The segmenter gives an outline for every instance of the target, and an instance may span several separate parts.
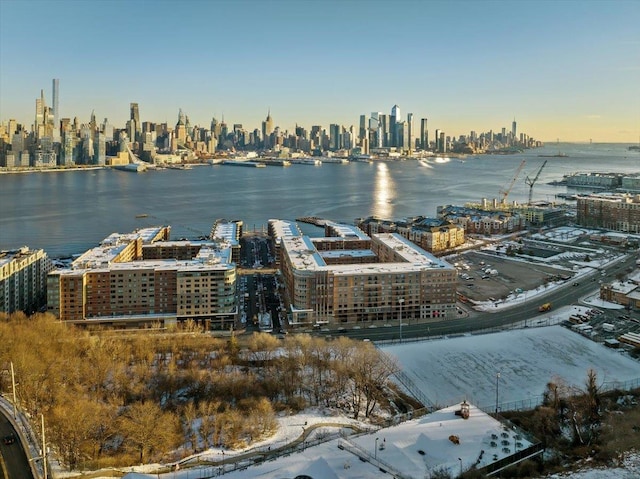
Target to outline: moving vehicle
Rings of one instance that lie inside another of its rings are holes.
[[[538,309],[539,312],[545,312],[550,310],[552,306],[552,304],[550,303],[543,303]]]
[[[16,442],[16,438],[14,434],[12,433],[3,438],[3,441],[5,445],[10,445]]]

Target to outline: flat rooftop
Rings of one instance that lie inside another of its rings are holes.
[[[274,219],[270,219],[268,222],[272,229],[276,238],[276,242],[280,242],[284,238],[289,238],[297,236],[302,236],[302,233],[296,222],[287,220]]]
[[[349,238],[355,238],[365,240],[371,239],[364,232],[354,225],[349,225],[327,221],[324,225],[331,228],[334,233],[340,238],[348,239]]]
[[[225,262],[219,261],[214,258],[203,258],[194,260],[148,260],[118,263],[114,263],[107,267],[64,269],[54,271],[54,273],[62,275],[74,275],[86,272],[116,272],[121,271],[144,270],[163,271],[161,270],[195,271],[228,270],[234,268],[236,265]]]
[[[330,270],[336,275],[342,274],[347,275],[367,272],[374,273],[392,273],[441,268],[449,270],[456,270],[453,266],[429,253],[397,234],[396,233],[372,235],[372,237],[381,243],[387,248],[392,249],[401,257],[403,261],[384,263],[373,263],[337,265],[327,265],[323,258],[325,252],[318,252],[312,240],[307,236],[284,238],[283,244],[295,268],[299,270],[316,271]],[[363,239],[369,239],[366,235]]]

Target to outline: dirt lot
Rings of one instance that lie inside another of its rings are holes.
[[[558,274],[571,275],[571,272],[537,264],[533,264],[510,259],[506,257],[476,252],[469,252],[448,260],[452,263],[458,263],[458,292],[474,301],[485,301],[491,298],[500,299],[505,298],[513,291],[519,288],[524,291],[531,290],[544,283],[550,277]],[[487,268],[497,270],[498,274],[487,274],[481,270]],[[464,279],[462,275],[468,275],[471,279]]]

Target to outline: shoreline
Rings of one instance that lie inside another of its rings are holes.
[[[38,173],[63,172],[87,171],[96,170],[100,170],[110,168],[112,168],[108,166],[79,166],[74,167],[60,167],[54,168],[48,167],[44,168],[34,167],[26,167],[18,169],[14,169],[0,168],[0,174],[15,174]]]

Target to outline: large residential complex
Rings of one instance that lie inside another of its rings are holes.
[[[437,207],[437,217],[462,227],[466,234],[499,235],[516,232],[525,229],[526,225],[525,218],[516,213],[498,209],[494,201],[495,210],[490,209],[488,205],[478,207],[449,205],[441,206]]]
[[[585,187],[610,190],[622,189],[632,191],[640,191],[640,174],[605,173],[601,172],[591,172],[589,173],[576,173],[564,176],[563,181],[568,187]]]
[[[397,233],[413,242],[425,250],[432,253],[439,253],[453,249],[464,244],[465,240],[464,228],[442,219],[419,217],[399,221],[389,220],[373,217],[357,219],[355,224],[369,235],[380,233]]]
[[[586,196],[577,196],[577,223],[582,226],[593,228],[603,228],[621,232],[634,233],[640,233],[640,195],[618,194],[594,194]]]
[[[46,288],[47,275],[52,268],[51,262],[43,250],[31,250],[26,246],[16,251],[0,251],[0,312],[9,313],[20,311],[31,313],[37,311],[46,304]]]
[[[85,326],[146,327],[153,325],[166,326],[191,320],[209,329],[226,329],[237,325],[239,300],[236,285],[238,257],[234,257],[242,227],[241,222],[217,221],[212,231],[210,240],[192,241],[169,241],[169,227],[156,227],[141,229],[129,234],[113,234],[75,260],[69,268],[55,270],[48,274],[47,288],[48,310],[61,320]],[[357,227],[329,222],[325,226],[326,237],[313,239],[303,236],[295,223],[271,219],[269,229],[275,244],[285,287],[286,319],[290,327],[338,327],[368,322],[374,324],[413,323],[454,318],[456,314],[456,269],[397,234],[366,234]]]
[[[49,275],[47,285],[48,310],[62,320],[87,325],[141,327],[156,324],[164,326],[192,320],[211,329],[223,329],[234,325],[237,315],[236,278],[236,266],[232,259],[232,246],[222,238],[212,241],[168,241],[169,227],[145,228],[130,234],[112,234],[98,247],[88,251],[73,262],[71,268],[53,271]]]
[[[375,234],[370,237],[356,227],[329,223],[326,228],[331,237],[321,238],[288,235],[277,238],[281,246],[281,269],[286,289],[290,326],[309,326],[307,325],[334,327],[364,323],[376,324],[413,323],[454,318],[456,314],[456,271],[454,267],[428,253],[398,234]],[[285,224],[271,224],[272,231],[295,231]]]

